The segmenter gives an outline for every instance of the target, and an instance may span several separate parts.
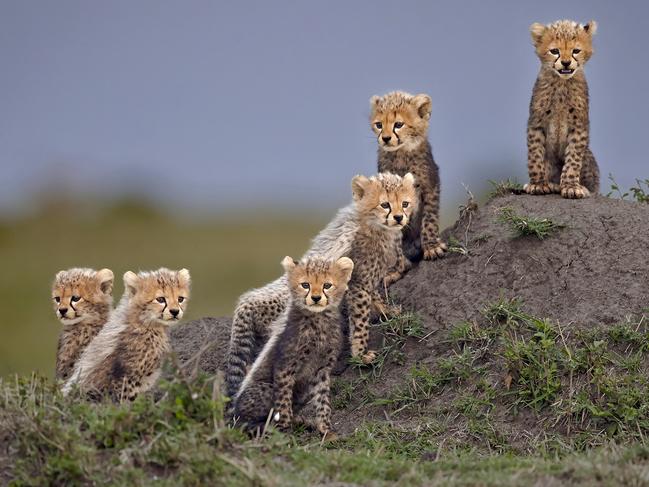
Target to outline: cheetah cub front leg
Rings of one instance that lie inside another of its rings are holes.
[[[538,128],[530,128],[528,131],[527,145],[528,143],[528,163],[529,183],[524,185],[524,190],[527,194],[536,195],[541,195],[555,193],[559,193],[560,189],[559,185],[548,181],[549,167],[549,163],[545,157],[545,145],[546,139],[544,131]]]
[[[377,355],[376,351],[368,350],[370,319],[370,313],[373,302],[372,295],[361,286],[350,286],[348,292],[350,323],[351,354],[353,358],[358,358],[365,364],[369,364],[373,362]]]
[[[412,263],[404,256],[402,244],[399,240],[395,246],[396,262],[395,266],[390,270],[383,280],[383,284],[384,288],[388,288],[392,284],[401,279],[412,267]]]

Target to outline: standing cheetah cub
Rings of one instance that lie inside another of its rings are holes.
[[[168,330],[170,326],[177,324],[183,315],[189,298],[190,275],[188,270],[172,271],[162,267],[158,271],[134,273],[129,271],[124,274],[125,292],[106,325],[86,349],[75,367],[73,375],[65,385],[64,393],[68,393],[73,385],[77,384],[92,397],[109,396],[114,400],[133,399],[139,394],[152,388],[159,376],[163,358],[170,349]]]
[[[349,323],[352,357],[357,357],[367,364],[372,362],[376,356],[375,351],[368,351],[370,317],[373,311],[384,315],[393,313],[379,292],[391,272],[401,273],[405,271],[407,261],[401,247],[402,232],[416,213],[419,200],[414,176],[407,172],[404,177],[389,173],[380,173],[374,177],[356,176],[352,181],[352,190],[359,214],[359,226],[349,256],[356,263],[346,298]]]
[[[431,147],[427,135],[431,113],[431,98],[424,94],[413,95],[396,91],[380,97],[375,95],[370,101],[371,114],[370,119],[372,129],[377,137],[378,145],[378,172],[390,172],[403,176],[408,172],[413,174],[417,182],[420,201],[420,211],[403,233],[404,252],[410,261],[417,261],[422,257],[427,260],[443,256],[448,247],[439,238],[439,208],[440,188],[439,169],[433,158]]]
[[[265,345],[242,384],[234,405],[235,416],[239,418],[251,428],[257,427],[264,423],[272,409],[274,420],[279,428],[288,429],[294,420],[294,412],[299,413],[307,404],[314,407],[316,414],[315,420],[299,419],[303,422],[315,427],[323,435],[329,433],[331,428],[330,385],[330,373],[337,359],[342,339],[340,305],[354,266],[349,258],[343,257],[335,261],[314,257],[298,262],[287,256],[282,263],[285,270],[290,294],[287,317],[282,330],[277,330]]]
[[[582,198],[599,191],[599,167],[589,147],[589,103],[588,88],[583,68],[593,53],[592,39],[598,25],[593,21],[583,25],[567,20],[561,20],[548,25],[533,23],[530,29],[536,52],[541,62],[541,68],[533,89],[527,133],[529,183],[525,185],[525,191],[530,194],[560,193],[564,198]]]
[[[55,313],[63,325],[58,342],[56,365],[56,378],[63,381],[67,380],[71,374],[75,364],[86,347],[99,332],[107,321],[112,308],[113,299],[112,294],[114,276],[112,271],[108,269],[95,270],[83,268],[74,268],[58,272],[52,285],[52,297]]]

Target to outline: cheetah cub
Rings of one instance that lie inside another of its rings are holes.
[[[303,422],[325,435],[331,431],[330,372],[337,360],[342,338],[340,304],[345,293],[354,265],[348,257],[342,257],[335,261],[314,257],[297,262],[287,256],[282,263],[285,270],[290,294],[287,317],[282,329],[273,334],[247,374],[235,399],[234,414],[250,428],[256,428],[264,423],[272,410],[274,421],[280,429],[288,429],[293,422]],[[315,419],[293,417],[294,412],[299,414],[309,404],[316,413]]]
[[[63,325],[58,342],[56,365],[56,378],[63,381],[67,380],[71,374],[74,366],[84,349],[99,332],[107,321],[112,308],[113,299],[112,294],[114,276],[112,271],[108,269],[95,270],[84,268],[73,268],[57,272],[52,287],[52,297],[55,313]]]
[[[286,274],[261,287],[245,292],[238,300],[233,316],[229,349],[226,367],[226,381],[227,395],[231,398],[235,396],[250,366],[270,336],[274,327],[282,325],[286,318],[286,310],[290,295]],[[317,256],[324,259],[334,260],[347,255],[358,226],[355,203],[353,203],[338,211],[334,218],[313,240],[310,248],[301,259],[306,259]]]
[[[179,322],[183,315],[189,298],[190,275],[188,270],[172,271],[163,267],[157,271],[134,273],[129,271],[123,275],[125,291],[117,307],[111,315],[108,322],[83,353],[64,389],[64,393],[68,393],[73,385],[77,384],[94,399],[106,395],[117,401],[127,399],[132,400],[139,394],[152,388],[159,376],[163,358],[170,349],[168,329]]]
[[[369,178],[358,175],[352,181],[352,190],[359,214],[359,226],[349,254],[355,265],[346,299],[349,324],[352,357],[359,357],[365,365],[371,363],[376,356],[376,352],[367,350],[369,335],[370,317],[374,311],[383,315],[395,313],[384,300],[379,291],[390,271],[398,273],[404,272],[407,265],[401,246],[402,230],[407,227],[417,209],[419,200],[416,188],[415,176],[407,172],[403,177],[390,173],[380,173]]]
[[[541,63],[541,68],[533,89],[527,133],[529,183],[525,185],[525,191],[530,194],[560,193],[564,198],[582,198],[599,191],[599,167],[589,147],[589,101],[588,88],[583,68],[593,53],[592,39],[598,25],[593,21],[583,25],[567,20],[561,20],[548,25],[533,23],[530,29],[534,46]]]
[[[381,97],[373,96],[370,101],[371,112],[370,119],[372,129],[377,137],[378,145],[378,172],[390,172],[403,176],[408,172],[413,174],[417,181],[420,211],[403,233],[404,252],[410,261],[417,261],[422,258],[429,260],[443,256],[448,247],[439,238],[439,210],[440,188],[439,169],[433,158],[431,147],[427,135],[431,113],[431,98],[425,94],[412,95],[404,92],[395,91]]]

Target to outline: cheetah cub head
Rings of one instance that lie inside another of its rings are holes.
[[[97,320],[106,316],[112,305],[112,293],[114,277],[113,272],[109,269],[102,269],[98,271],[82,268],[73,268],[68,270],[62,270],[56,274],[52,287],[52,297],[55,314],[64,325],[72,325],[84,321]]]
[[[307,309],[312,312],[321,312],[330,307],[339,305],[346,290],[354,266],[352,260],[346,257],[342,257],[335,261],[327,260],[315,257],[298,262],[288,256],[283,259],[282,264],[286,272],[293,301],[296,305]]]
[[[401,149],[409,150],[413,149],[426,140],[432,104],[430,96],[423,94],[413,95],[403,92],[394,91],[383,96],[373,96],[370,101],[371,113],[370,117],[371,127],[377,137],[379,148],[384,151],[395,151]]]
[[[385,171],[369,178],[361,175],[355,176],[352,180],[352,188],[353,198],[359,213],[370,224],[388,228],[395,231],[401,231],[409,222],[417,208],[419,200],[415,186],[415,177],[409,172],[403,177]]]
[[[547,25],[537,23],[531,24],[530,31],[536,52],[543,66],[551,69],[559,76],[564,79],[571,79],[576,72],[584,66],[593,54],[592,40],[597,28],[597,23],[592,20],[584,25],[568,20],[561,20]]]
[[[155,323],[165,325],[172,325],[176,323],[182,318],[186,308],[190,289],[190,275],[188,269],[182,269],[178,271],[173,271],[165,268],[161,268],[156,271],[136,273],[129,271],[124,274],[125,291],[129,297],[132,311],[136,313],[136,317],[139,322],[146,324]]]

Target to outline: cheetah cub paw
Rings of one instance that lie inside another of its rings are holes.
[[[543,182],[541,183],[531,183],[525,184],[523,189],[527,194],[538,195],[548,194],[555,193],[559,193],[560,189],[559,185],[554,183]]]
[[[360,356],[361,360],[362,360],[363,364],[368,365],[372,363],[376,358],[377,356],[377,352],[372,350],[368,350],[368,351]]]
[[[589,196],[590,194],[589,190],[585,187],[581,185],[577,184],[571,184],[569,185],[564,185],[561,189],[561,195],[563,198],[574,199],[581,199]]]
[[[423,254],[423,258],[426,260],[432,260],[443,257],[448,248],[445,243],[438,239],[436,243],[428,246],[424,249]]]

